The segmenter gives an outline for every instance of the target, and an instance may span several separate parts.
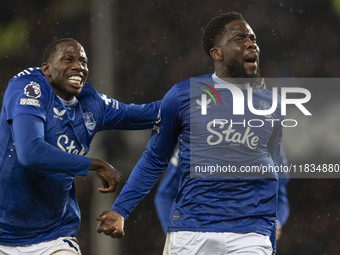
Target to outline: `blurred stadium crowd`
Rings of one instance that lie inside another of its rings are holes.
[[[94,35],[90,24],[96,16],[91,11],[90,0],[28,1],[6,0],[1,2],[0,15],[0,102],[9,78],[28,66],[40,66],[43,50],[47,44],[58,37],[74,37],[85,47],[89,59],[90,73],[89,81],[95,85],[101,81],[91,79],[91,67],[98,66],[114,73],[115,95],[110,95],[124,102],[144,103],[160,99],[173,84],[189,77],[212,72],[212,63],[202,50],[201,41],[202,31],[208,20],[221,12],[240,11],[256,33],[261,52],[260,63],[262,77],[327,77],[338,78],[340,74],[339,50],[340,46],[340,0],[308,0],[300,1],[292,0],[272,1],[268,0],[250,1],[224,1],[220,0],[200,1],[169,1],[153,0],[131,1],[110,1],[114,16],[113,45],[103,45],[103,47],[113,47],[114,70],[97,62],[90,62],[93,57],[90,38]],[[279,254],[284,255],[337,254],[340,249],[340,202],[337,196],[339,179],[296,179],[290,181],[288,186],[291,214],[278,245]],[[134,212],[125,227],[127,235],[121,242],[121,254],[160,254],[165,238],[157,221],[153,203],[153,192]],[[108,160],[124,173],[125,180],[146,144],[137,149],[124,142],[124,132],[107,133],[105,146]],[[83,224],[79,239],[84,255],[90,255],[91,237],[85,233],[90,220],[87,211],[91,206],[88,201],[94,191],[89,189],[86,183],[79,182],[79,201],[83,214]],[[335,162],[339,158],[328,157],[320,152],[315,144],[309,148],[299,148],[300,155],[290,152],[299,145],[285,135],[284,139],[288,160],[292,163],[299,163],[299,159],[308,157],[308,153],[317,161]],[[327,87],[320,86],[319,92],[333,94],[339,91],[327,91]],[[129,168],[120,162],[129,160]],[[340,110],[334,109],[330,114],[335,114]],[[323,132],[328,132],[325,126]],[[139,154],[133,154],[137,150]]]

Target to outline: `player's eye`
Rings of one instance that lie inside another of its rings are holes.
[[[84,59],[85,60],[80,60],[80,61],[83,65],[87,65],[88,64],[88,60]]]
[[[237,42],[243,42],[244,41],[244,37],[238,36],[235,38],[236,43]]]

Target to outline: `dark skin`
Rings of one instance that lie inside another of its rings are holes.
[[[259,76],[259,58],[260,50],[256,42],[256,36],[250,26],[244,20],[235,20],[225,25],[225,32],[217,41],[215,46],[210,50],[210,54],[214,61],[215,72],[218,77],[226,81],[233,83],[238,83],[241,79],[238,78],[255,78]],[[278,221],[277,224],[277,241],[281,234],[281,227]],[[264,88],[264,84],[259,84]]]
[[[242,20],[236,20],[225,25],[225,30],[222,36],[216,40],[216,45],[210,50],[210,54],[213,59],[216,75],[220,78],[227,81],[237,83],[237,78],[253,78],[258,76],[259,49],[256,43],[256,38],[254,33],[248,24]],[[98,233],[103,233],[114,238],[121,238],[125,235],[124,230],[124,218],[119,213],[114,210],[109,210],[102,213],[97,219],[99,222],[97,229]]]
[[[87,64],[88,60],[84,49],[79,43],[72,41],[64,42],[56,46],[56,53],[51,57],[47,63],[43,63],[42,67],[42,71],[47,79],[49,81],[57,95],[67,101],[71,100],[80,93],[86,81],[88,74],[88,69]]]
[[[124,232],[124,219],[119,213],[114,210],[107,210],[109,211],[105,211],[98,217],[95,219],[100,222],[99,223],[97,228],[97,232],[100,233],[104,233],[104,234],[112,237],[113,238],[119,238],[117,239],[124,237],[125,233]]]
[[[225,30],[223,34],[217,41],[213,48],[210,49],[210,54],[214,61],[214,67],[217,76],[222,79],[231,82],[237,83],[237,78],[254,78],[258,76],[259,72],[259,48],[256,43],[256,37],[250,26],[244,20],[235,20],[225,25]]]
[[[51,56],[48,62],[42,64],[42,71],[58,96],[67,101],[71,100],[81,92],[88,76],[88,69],[87,64],[88,60],[84,49],[77,41],[67,41],[57,45],[55,54]],[[108,163],[100,159],[94,158],[90,158],[91,160],[90,171],[95,171],[98,177],[101,179],[103,187],[98,188],[98,192],[105,193],[114,192],[120,179],[120,173]]]

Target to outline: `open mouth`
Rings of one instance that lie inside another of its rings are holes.
[[[69,76],[67,79],[69,82],[70,83],[75,86],[78,87],[80,87],[82,84],[83,78],[81,76],[77,75],[71,75],[73,76]]]
[[[245,62],[248,63],[256,63],[256,59],[245,59]]]
[[[255,70],[257,67],[257,57],[249,56],[251,57],[246,57],[244,60],[244,64],[246,68],[250,68],[251,70]]]
[[[248,55],[244,58],[244,62],[250,65],[257,65],[257,55],[256,53],[252,53]]]

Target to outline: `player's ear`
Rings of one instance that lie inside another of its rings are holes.
[[[42,72],[45,76],[49,76],[50,74],[50,65],[47,63],[43,63],[42,66]]]
[[[221,48],[219,47],[213,47],[215,48],[211,48],[210,51],[210,56],[211,56],[213,60],[221,61],[223,58],[223,53]]]

